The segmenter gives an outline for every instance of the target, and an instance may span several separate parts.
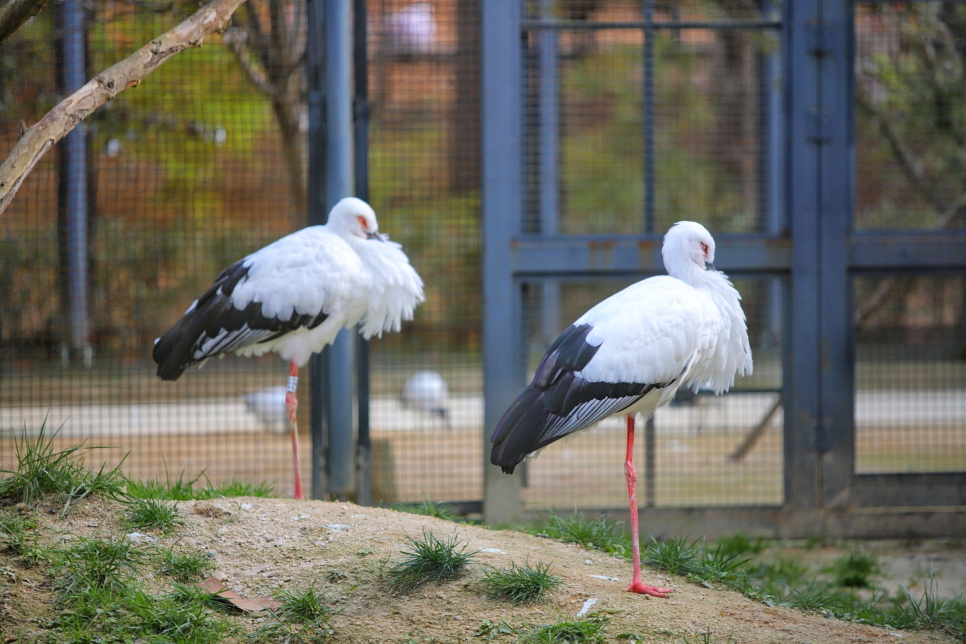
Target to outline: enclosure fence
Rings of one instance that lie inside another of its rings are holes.
[[[646,424],[639,447],[641,505],[667,529],[714,526],[800,534],[815,528],[842,534],[939,534],[966,528],[966,128],[966,6],[953,2],[554,0],[433,1],[357,0],[356,31],[364,20],[366,94],[355,96],[355,117],[367,127],[366,185],[382,231],[401,244],[426,283],[426,299],[403,329],[368,344],[368,381],[354,408],[370,438],[372,500],[383,504],[447,500],[497,523],[548,510],[624,511],[623,426],[616,418],[551,445],[512,478],[488,466],[488,434],[557,334],[593,304],[640,278],[661,273],[660,238],[674,221],[703,222],[718,242],[717,266],[732,276],[747,317],[756,369],[724,396],[681,394]],[[303,0],[249,0],[202,49],[186,51],[97,111],[40,161],[0,221],[0,469],[14,469],[17,439],[55,431],[57,447],[86,442],[88,464],[118,464],[135,479],[268,482],[279,495],[291,495],[293,482],[282,400],[286,365],[276,357],[217,359],[169,384],[155,378],[151,346],[228,264],[309,222],[312,89],[307,76],[309,9]],[[0,46],[0,154],[10,151],[21,131],[81,84],[195,11],[183,3],[58,0]],[[312,445],[310,397],[303,395],[298,418],[304,445]],[[421,383],[442,383],[430,405],[406,393]],[[320,465],[305,448],[303,470]]]

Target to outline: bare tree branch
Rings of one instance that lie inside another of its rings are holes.
[[[0,46],[30,18],[38,14],[46,7],[48,0],[9,0],[0,11]]]
[[[225,33],[225,41],[230,47],[239,65],[258,90],[267,96],[275,95],[276,90],[274,85],[262,68],[258,67],[253,61],[246,45],[247,33],[239,27],[230,27]]]
[[[46,151],[65,136],[79,123],[96,109],[126,89],[137,86],[144,78],[173,56],[187,49],[202,46],[207,35],[224,29],[233,13],[245,0],[213,0],[190,17],[172,29],[153,40],[129,57],[104,71],[49,111],[42,119],[25,131],[0,167],[0,214],[8,207],[26,177]]]

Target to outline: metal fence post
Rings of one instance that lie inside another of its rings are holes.
[[[355,195],[364,200],[369,201],[368,169],[369,127],[367,36],[367,0],[353,0],[353,64],[355,97],[354,102],[354,139]],[[360,335],[356,335],[356,355],[357,419],[358,433],[356,449],[356,465],[355,482],[356,502],[361,505],[370,505],[372,501],[371,474],[370,397],[369,342]]]
[[[821,495],[821,472],[816,452],[816,437],[821,416],[820,395],[820,281],[821,277],[820,232],[820,176],[821,113],[819,86],[821,62],[814,52],[821,20],[820,0],[799,0],[784,3],[783,37],[785,57],[784,74],[785,125],[787,134],[785,192],[786,206],[792,234],[792,270],[790,304],[790,334],[784,350],[785,372],[782,395],[785,407],[784,452],[784,488],[786,505],[792,509],[810,509],[819,506]]]
[[[66,247],[67,273],[63,278],[68,280],[67,301],[70,335],[69,350],[82,359],[84,366],[90,367],[93,357],[90,339],[88,256],[88,205],[87,126],[83,121],[65,137],[61,159],[61,174]],[[61,89],[66,96],[87,83],[86,56],[86,25],[84,4],[78,0],[67,0],[59,8],[63,31],[62,39],[64,64]]]
[[[341,198],[354,194],[353,169],[352,66],[352,0],[326,0],[323,5],[324,60],[323,93],[325,124],[325,199],[328,212]],[[328,392],[329,404],[325,411],[329,420],[328,427],[326,460],[328,471],[328,494],[344,500],[352,488],[354,467],[353,388],[353,329],[343,329],[329,349]]]
[[[352,42],[351,0],[308,0],[308,33],[307,53],[309,116],[309,219],[311,223],[324,223],[329,209],[340,199],[353,193]],[[318,498],[329,495],[345,499],[353,486],[353,369],[352,330],[346,329],[339,334],[332,346],[311,359],[312,496]]]
[[[850,0],[823,0],[820,62],[823,66],[820,83],[822,116],[821,149],[821,303],[821,389],[822,411],[819,446],[822,474],[822,502],[827,508],[847,504],[854,471],[855,438],[854,425],[854,374],[853,313],[848,244],[854,207],[854,24],[853,5]],[[825,114],[835,116],[824,123]]]
[[[494,0],[481,3],[482,60],[482,146],[483,314],[484,420],[484,520],[491,524],[505,524],[518,519],[521,511],[520,480],[519,476],[506,476],[496,467],[489,464],[490,436],[503,412],[521,390],[523,377],[521,303],[520,286],[513,281],[511,243],[514,235],[521,230],[521,68],[520,3],[516,0]]]

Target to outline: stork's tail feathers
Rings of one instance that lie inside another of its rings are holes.
[[[526,430],[529,426],[539,422],[532,414],[546,415],[542,401],[542,392],[528,386],[507,410],[497,425],[491,440],[494,444],[491,453],[491,463],[498,466],[507,474],[512,474],[516,465],[522,462],[528,455],[540,447],[533,439],[539,434]]]
[[[193,358],[193,347],[202,325],[199,316],[193,316],[189,314],[181,319],[169,330],[154,342],[153,359],[158,365],[157,372],[158,377],[166,381],[174,381],[178,379],[185,369],[196,362]]]
[[[210,320],[214,319],[227,308],[231,307],[230,297],[215,291],[217,284],[195,302],[185,315],[180,319],[165,333],[154,342],[153,359],[158,365],[157,374],[163,381],[176,381],[187,368],[206,359],[209,355],[199,359],[195,357],[196,343]]]

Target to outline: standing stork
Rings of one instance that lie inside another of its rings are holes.
[[[665,598],[672,589],[644,585],[641,578],[636,490],[637,473],[633,463],[634,417],[639,413],[646,417],[673,399],[678,387],[709,388],[719,395],[733,384],[736,373],[751,374],[753,365],[745,318],[737,291],[725,275],[713,268],[715,245],[710,233],[699,223],[683,221],[672,226],[664,238],[662,253],[667,275],[645,279],[600,302],[561,333],[542,358],[529,385],[504,413],[492,436],[491,462],[509,475],[518,464],[552,442],[616,414],[626,414],[627,440],[625,467],[632,530],[633,576],[627,591]]]
[[[298,368],[305,365],[310,356],[332,343],[341,329],[361,323],[360,333],[367,339],[384,331],[400,331],[402,319],[411,320],[416,306],[423,301],[423,283],[399,245],[379,233],[375,212],[365,201],[352,197],[340,200],[331,210],[326,224],[307,227],[278,240],[232,264],[219,275],[212,286],[188,307],[183,317],[154,343],[153,358],[158,365],[157,374],[164,381],[176,381],[187,367],[230,352],[247,357],[273,351],[290,362],[290,375],[285,400],[292,441],[295,476],[295,499],[303,498],[296,423]]]

